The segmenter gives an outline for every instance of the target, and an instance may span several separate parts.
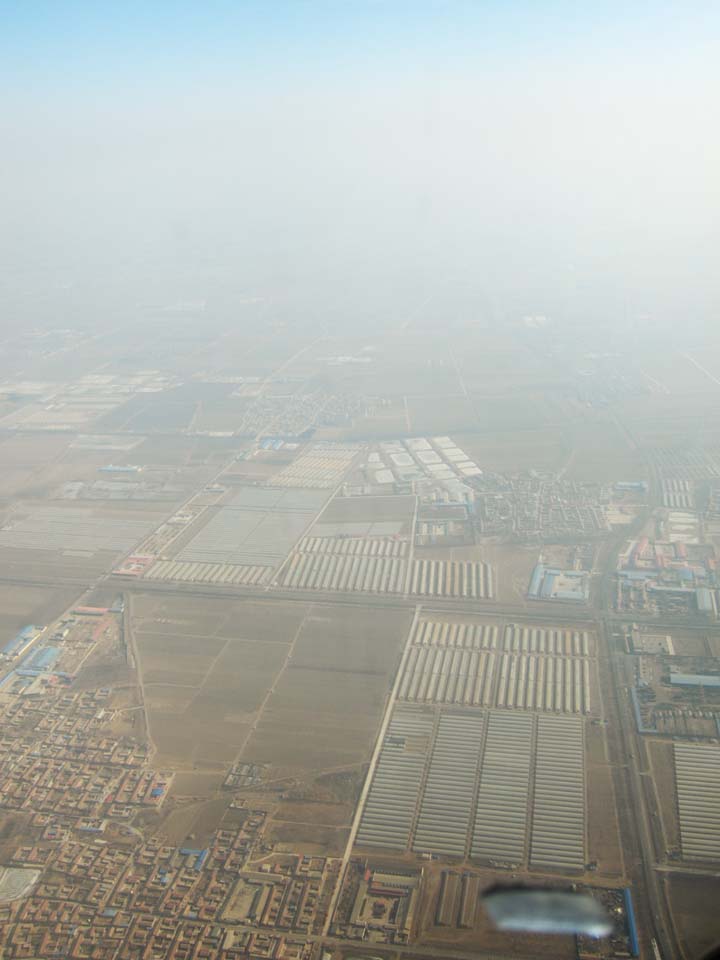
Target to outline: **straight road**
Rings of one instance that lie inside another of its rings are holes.
[[[627,680],[620,672],[618,661],[619,654],[613,648],[613,634],[611,625],[605,617],[601,622],[601,632],[610,668],[611,687],[605,698],[609,723],[613,735],[608,740],[616,775],[616,801],[620,820],[626,867],[634,879],[633,891],[640,920],[641,932],[657,940],[663,958],[677,958],[682,956],[667,916],[664,894],[655,867],[655,849],[637,759],[642,748],[636,741],[635,723],[627,688]],[[619,755],[612,757],[614,750]]]

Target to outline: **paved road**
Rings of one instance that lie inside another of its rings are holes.
[[[664,959],[681,957],[681,953],[672,928],[668,920],[664,894],[655,867],[655,849],[637,760],[641,747],[636,741],[635,721],[627,689],[627,678],[622,674],[618,660],[619,654],[613,648],[612,626],[605,618],[601,623],[601,630],[608,655],[611,683],[605,699],[613,738],[608,741],[612,752],[615,747],[619,755],[612,758],[616,765],[616,802],[620,819],[626,866],[634,881],[633,890],[641,933],[656,939]]]
[[[720,634],[720,624],[710,623],[699,616],[691,620],[653,617],[648,615],[607,613],[603,615],[599,610],[583,605],[545,603],[515,604],[492,600],[479,600],[394,594],[373,594],[353,592],[302,590],[231,585],[143,580],[133,580],[109,575],[105,583],[121,591],[157,592],[162,594],[191,595],[206,598],[233,598],[265,600],[275,599],[303,603],[312,602],[354,607],[391,608],[404,607],[412,610],[420,602],[426,611],[440,614],[469,615],[561,624],[594,625],[602,617],[614,625],[634,623],[670,630],[681,628],[687,631]]]

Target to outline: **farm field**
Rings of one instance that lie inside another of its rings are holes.
[[[156,762],[186,770],[222,769],[237,759],[268,766],[270,777],[298,776],[301,780],[364,763],[367,758],[409,623],[409,611],[358,610],[350,621],[342,612],[323,605],[200,600],[162,599],[140,594],[131,598],[131,625],[148,713],[150,734],[159,754]]]
[[[23,579],[90,579],[109,570],[115,560],[141,542],[159,523],[168,509],[167,505],[148,503],[133,503],[73,502],[57,500],[53,501],[24,501],[16,504],[10,517],[6,517],[0,533],[0,564],[8,575]]]
[[[0,647],[10,641],[21,628],[28,625],[44,626],[51,622],[70,606],[77,595],[77,589],[73,587],[56,587],[0,584]]]
[[[720,878],[716,876],[671,875],[667,881],[671,909],[674,921],[690,958],[702,957],[705,952],[716,946],[720,940],[720,920],[717,909],[717,904],[720,897]]]
[[[446,396],[437,396],[407,397],[406,401],[410,434],[458,433],[472,432],[478,429],[478,418],[472,400],[459,393]]]
[[[178,599],[157,601],[152,596],[139,596],[132,599],[130,627],[138,655],[151,736],[157,748],[159,761],[188,769],[225,767],[232,763],[246,738],[254,716],[287,655],[292,638],[303,618],[303,608],[264,608],[256,604],[230,600],[226,604]]]
[[[355,610],[349,619],[341,609],[313,604],[299,631],[291,659],[277,682],[243,754],[243,759],[256,763],[268,763],[277,775],[315,776],[338,769],[355,767],[367,761],[391,681],[410,622],[410,612],[405,610],[386,611],[369,608]]]

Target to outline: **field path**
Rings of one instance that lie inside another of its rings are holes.
[[[292,658],[296,644],[305,623],[313,609],[313,604],[308,602],[301,621],[293,637],[284,660],[257,710],[256,715],[233,761],[233,765],[237,764],[241,759],[243,753],[252,735],[256,730],[265,709],[270,699],[275,692],[278,683]]]
[[[141,707],[143,711],[146,737],[150,750],[148,757],[148,762],[157,752],[157,748],[152,736],[145,694],[141,662],[132,624],[133,620],[133,595],[130,591],[125,594],[126,611],[124,619],[126,631],[126,647],[131,654],[136,674],[138,688],[141,700]]]

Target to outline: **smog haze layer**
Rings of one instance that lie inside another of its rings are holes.
[[[536,311],[575,324],[613,324],[648,315],[658,324],[708,324],[717,314],[720,138],[711,99],[720,82],[716,51],[720,13],[713,3],[572,4],[424,2],[129,3],[6,3],[1,44],[3,213],[0,242],[4,264],[4,324],[44,323],[74,314],[90,325],[141,300],[203,297],[228,308],[248,293],[290,298],[333,325],[384,324],[431,303],[435,324],[459,317],[488,322]]]

